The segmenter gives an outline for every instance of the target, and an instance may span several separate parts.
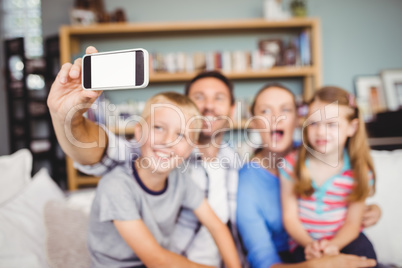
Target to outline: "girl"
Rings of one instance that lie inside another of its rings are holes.
[[[286,156],[284,163],[280,170],[281,182],[281,196],[283,215],[283,222],[286,230],[292,239],[290,247],[297,262],[320,257],[324,255],[336,255],[342,252],[377,259],[372,245],[363,233],[361,233],[365,198],[374,192],[375,174],[367,140],[364,123],[355,102],[354,97],[344,90],[336,87],[324,87],[316,92],[312,100],[309,104],[309,111],[307,119],[303,127],[303,143],[298,152],[293,152]]]

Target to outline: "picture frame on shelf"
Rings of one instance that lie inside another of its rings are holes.
[[[354,82],[355,86],[355,94],[358,106],[365,122],[369,121],[373,119],[377,113],[385,111],[387,107],[383,87],[382,80],[379,75],[364,75],[356,77]]]
[[[283,55],[283,41],[280,39],[264,39],[260,40],[258,45],[260,52],[261,50],[262,57],[272,57],[274,60],[274,66],[280,66],[282,65]]]
[[[387,107],[389,110],[394,111],[402,108],[402,69],[388,69],[390,70],[385,70],[381,71],[381,76],[382,82],[384,86],[384,90],[386,99]]]

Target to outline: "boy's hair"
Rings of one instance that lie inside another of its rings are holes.
[[[314,101],[318,100],[329,103],[338,102],[339,105],[350,107],[350,112],[346,118],[350,121],[357,118],[359,122],[357,130],[355,134],[346,141],[346,146],[350,159],[353,171],[353,175],[355,182],[355,186],[352,192],[348,197],[348,201],[353,202],[363,200],[375,191],[375,173],[372,159],[370,153],[364,122],[357,106],[356,105],[354,96],[349,93],[345,90],[334,86],[327,86],[316,91],[313,97],[308,103],[309,107]],[[306,147],[302,145],[299,152],[298,162],[296,164],[295,170],[296,180],[295,189],[297,194],[305,197],[309,197],[313,194],[314,190],[312,186],[310,175],[305,165],[305,160],[307,156],[307,152]],[[369,172],[371,172],[373,177],[374,183],[371,189],[369,185]],[[307,134],[307,126],[302,131],[305,138]]]
[[[230,96],[230,101],[231,105],[234,105],[235,101],[234,90],[233,84],[228,78],[218,71],[205,71],[200,73],[187,83],[185,87],[185,95],[188,96],[192,85],[197,81],[204,78],[215,78],[221,81],[227,86]]]
[[[294,110],[297,110],[296,98],[294,94],[290,89],[279,83],[268,83],[264,85],[263,86],[260,90],[259,90],[254,99],[250,108],[250,112],[253,117],[255,114],[255,108],[256,102],[258,98],[261,94],[267,90],[274,88],[279,88],[284,90],[290,93],[292,97],[294,104],[294,105],[296,109]]]
[[[173,92],[164,92],[155,95],[149,99],[147,101],[142,112],[141,116],[145,121],[151,114],[151,106],[154,104],[170,104],[175,106],[182,112],[190,118],[192,118],[195,116],[200,117],[201,115],[197,107],[192,100],[185,96],[179,93]],[[193,129],[198,131],[193,131],[195,136],[195,140],[197,140],[202,126],[202,122],[200,118],[193,121]]]

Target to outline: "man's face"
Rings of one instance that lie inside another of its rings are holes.
[[[201,137],[207,137],[212,138],[224,128],[228,125],[229,118],[232,116],[234,109],[234,105],[231,105],[231,96],[227,85],[219,79],[211,77],[205,77],[207,78],[202,78],[193,83],[190,88],[188,96],[197,106],[200,112],[206,118],[203,122],[203,128],[201,132]]]

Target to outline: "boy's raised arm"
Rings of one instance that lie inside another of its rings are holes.
[[[223,224],[215,214],[209,205],[206,199],[204,199],[200,206],[193,211],[199,220],[209,231],[214,239],[217,246],[222,257],[226,267],[231,268],[240,268],[241,266],[234,242],[229,230],[225,224]]]
[[[89,165],[97,163],[101,160],[107,145],[107,136],[104,130],[98,125],[83,117],[83,115],[102,92],[100,91],[87,91],[82,89],[81,82],[81,59],[77,59],[74,64],[68,63],[64,64],[58,74],[51,88],[47,101],[52,120],[53,125],[58,141],[65,153],[78,163],[85,165]],[[86,54],[98,52],[94,47],[87,47]]]
[[[155,239],[142,220],[122,221],[114,220],[114,224],[119,233],[125,241],[140,259],[146,267],[153,268],[166,268],[170,267],[185,268],[211,268],[213,267],[193,263],[184,257],[169,251],[161,247]]]

